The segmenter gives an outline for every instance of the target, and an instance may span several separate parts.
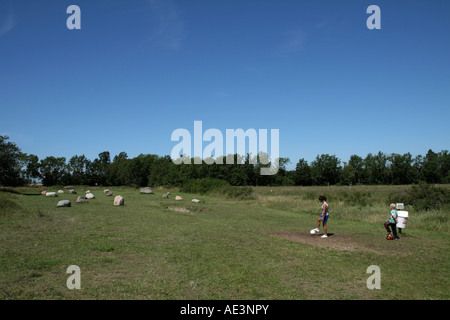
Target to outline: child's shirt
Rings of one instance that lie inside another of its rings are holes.
[[[325,215],[329,215],[329,206],[327,202],[323,202],[322,206],[321,207],[321,215],[323,212],[324,205],[326,205],[326,208]]]
[[[390,218],[389,222],[394,223],[395,223],[395,219],[397,218],[397,214],[396,210],[392,209],[394,210],[391,210],[390,214]]]

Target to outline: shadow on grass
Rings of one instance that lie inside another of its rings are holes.
[[[0,192],[15,194],[19,195],[32,196],[39,196],[42,194],[38,193],[27,193],[21,192],[13,188],[9,187],[0,187]]]

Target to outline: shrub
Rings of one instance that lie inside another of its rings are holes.
[[[202,179],[197,179],[191,180],[185,183],[180,189],[181,192],[189,193],[206,194],[212,194],[222,196],[226,196],[227,198],[244,199],[253,199],[253,189],[249,186],[232,186],[224,180],[209,178],[204,178]]]
[[[249,186],[227,186],[220,189],[220,193],[225,195],[229,198],[233,198],[237,199],[246,200],[254,199],[253,192],[253,188]]]
[[[450,194],[449,190],[437,187],[433,185],[422,182],[416,185],[414,185],[407,191],[403,201],[407,205],[411,205],[418,211],[423,210],[427,211],[432,210],[438,210],[444,205],[449,203]]]
[[[221,189],[230,185],[226,181],[218,179],[208,178],[201,179],[196,179],[190,180],[184,184],[180,189],[181,192],[189,193],[193,193],[204,194]]]
[[[370,200],[371,195],[369,192],[365,192],[355,191],[357,192],[345,193],[344,196],[344,201],[348,204],[354,206],[360,207],[360,208],[368,205]]]
[[[307,192],[303,194],[303,198],[306,200],[316,200],[318,199],[318,195],[317,192]]]

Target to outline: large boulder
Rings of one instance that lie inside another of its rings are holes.
[[[180,201],[184,199],[182,197],[177,195],[175,198],[175,200]]]
[[[192,202],[198,203],[201,201],[198,199],[192,199]]]
[[[151,188],[147,187],[143,188],[141,188],[140,191],[141,194],[153,194],[153,192]]]
[[[111,191],[109,189],[105,189],[103,192],[106,194]]]
[[[96,197],[91,193],[87,193],[86,196],[87,199],[93,199]]]
[[[124,204],[124,198],[121,196],[119,195],[115,197],[114,200],[114,206],[123,206]]]
[[[65,192],[62,190],[58,190],[58,194],[63,194]]]
[[[69,191],[70,194],[77,194],[77,192],[75,190],[71,189]]]
[[[84,196],[78,196],[76,202],[77,203],[88,202],[88,199]]]
[[[69,207],[71,206],[71,202],[68,200],[62,200],[58,202],[57,207]]]
[[[49,196],[55,197],[59,195],[55,192],[46,192],[46,194],[45,195],[49,197],[51,197]]]
[[[108,190],[108,192],[106,192],[107,197],[108,196],[112,196],[114,194],[112,192]]]

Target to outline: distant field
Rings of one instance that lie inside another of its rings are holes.
[[[229,199],[223,196],[194,195],[158,188],[150,195],[139,194],[139,189],[123,187],[108,187],[115,194],[110,198],[103,193],[103,187],[73,186],[79,194],[62,194],[55,198],[42,196],[39,188],[19,188],[0,191],[0,299],[287,299],[449,299],[449,256],[448,209],[422,212],[407,208],[411,215],[400,241],[386,241],[383,223],[389,215],[388,195],[409,188],[405,186],[309,187],[255,187],[253,200]],[[328,230],[332,235],[326,239],[309,235],[309,230],[315,227],[320,208],[317,197],[324,193],[329,199],[331,211]],[[68,290],[66,268],[75,264],[81,268],[81,290]],[[370,265],[379,266],[381,271],[381,290],[368,290],[366,283],[369,275],[366,271]],[[87,203],[74,203],[78,195],[83,195],[88,188],[97,196]],[[114,195],[122,195],[125,199],[125,207],[113,207]],[[56,208],[57,201],[67,199],[73,203],[71,208]],[[163,199],[162,193],[171,191],[170,199]],[[176,194],[184,198],[175,202]],[[199,203],[190,202],[194,198],[200,199]],[[55,192],[61,187],[46,189]]]

